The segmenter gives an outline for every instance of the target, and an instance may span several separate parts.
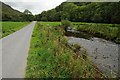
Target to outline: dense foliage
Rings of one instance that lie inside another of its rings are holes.
[[[87,3],[78,2],[72,3],[74,2],[65,2],[63,3],[55,8],[55,9],[50,10],[46,11],[44,11],[40,14],[36,15],[36,19],[40,21],[60,21],[66,19],[67,19],[71,21],[78,22],[92,22],[107,23],[120,23],[120,2],[103,2],[99,3],[101,2],[97,3],[98,2],[94,3],[96,2],[92,3],[88,2],[89,3],[85,2]]]
[[[64,2],[60,5],[53,9],[46,11],[44,11],[40,14],[34,16],[31,14],[27,14],[20,12],[16,10],[15,10],[8,5],[4,4],[4,3],[0,2],[0,4],[2,3],[2,20],[5,21],[30,21],[34,20],[43,21],[59,21],[67,19],[71,21],[78,22],[89,22],[106,23],[120,23],[120,2]],[[28,12],[30,11],[26,10],[24,11],[28,11]]]

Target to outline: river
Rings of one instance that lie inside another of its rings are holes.
[[[85,48],[87,51],[88,57],[101,71],[108,76],[110,76],[117,75],[118,73],[118,44],[114,43],[115,42],[107,41],[107,40],[95,37],[93,37],[90,39],[81,38],[75,37],[69,35],[67,38],[68,38],[68,43],[71,44],[78,44]]]

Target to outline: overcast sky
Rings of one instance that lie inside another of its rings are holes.
[[[67,0],[0,0],[3,2],[9,5],[13,8],[18,10],[22,12],[26,9],[30,10],[33,14],[38,14],[45,10],[49,10],[53,8],[54,8],[59,5],[63,2]]]

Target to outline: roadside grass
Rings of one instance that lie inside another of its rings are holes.
[[[31,44],[28,57],[27,59],[26,76],[24,77],[29,78],[99,78],[103,76],[96,70],[94,66],[90,65],[92,64],[90,60],[89,62],[89,59],[85,58],[80,55],[78,55],[78,51],[74,50],[72,50],[71,45],[69,45],[67,44],[67,40],[64,36],[63,29],[59,27],[54,27],[55,25],[54,26],[46,25],[48,26],[44,25],[49,23],[45,22],[47,23],[40,22],[40,23],[37,22],[32,35]],[[72,47],[76,47],[76,49],[81,48],[77,45],[72,46]],[[85,54],[86,52],[84,53],[80,52],[81,54]]]
[[[120,24],[107,24],[93,23],[87,23],[77,22],[73,22],[73,24],[76,30],[88,33],[93,35],[94,36],[102,38],[113,41],[117,43],[120,43],[120,39],[119,35],[118,37],[119,33]]]
[[[28,22],[2,22],[2,38],[20,29],[24,27],[30,23]]]

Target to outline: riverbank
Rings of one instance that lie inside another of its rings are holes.
[[[116,43],[120,44],[120,24],[108,24],[94,23],[83,23],[79,22],[77,23],[73,23],[74,28],[73,26],[73,28],[77,31],[85,33],[94,36],[92,37],[97,37],[111,41]]]

